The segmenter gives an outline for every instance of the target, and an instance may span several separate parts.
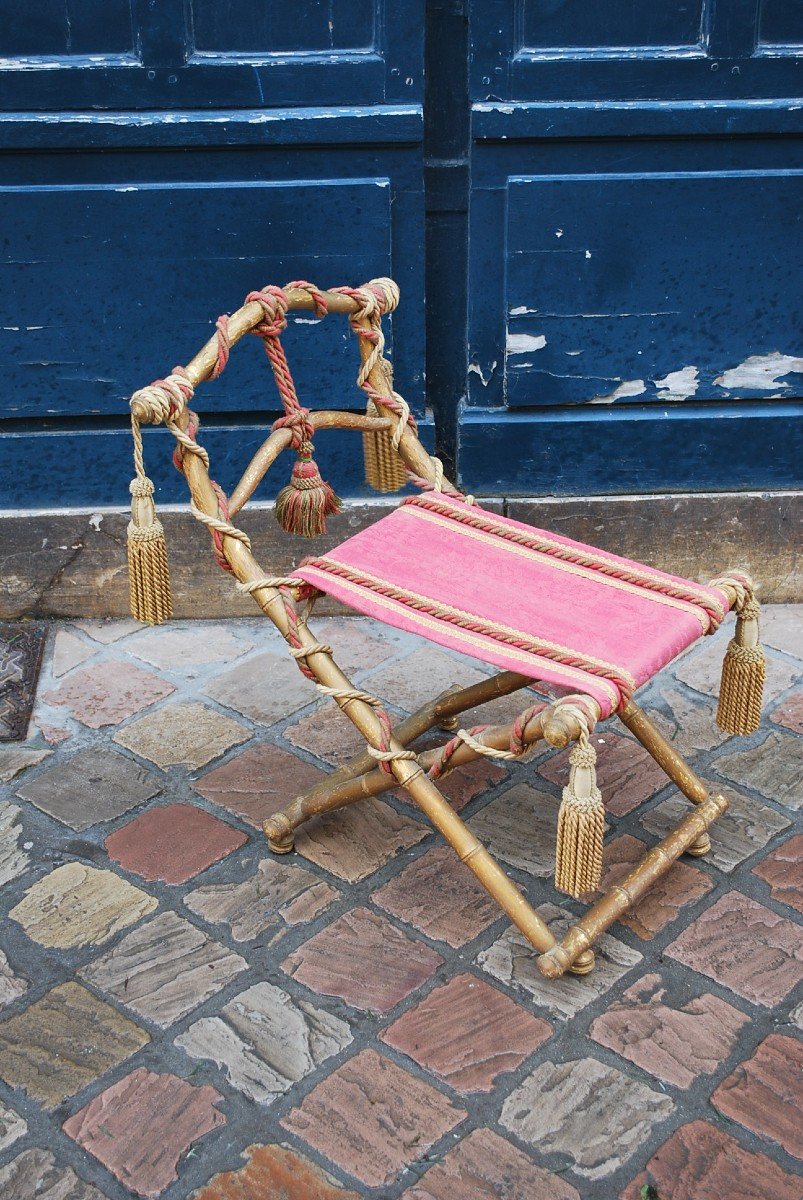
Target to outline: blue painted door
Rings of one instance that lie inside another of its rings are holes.
[[[471,159],[467,395],[458,430],[460,473],[473,488],[527,494],[786,487],[800,485],[803,330],[800,305],[802,180],[800,95],[803,5],[767,0],[485,0],[471,6]]]
[[[0,507],[123,504],[131,465],[126,402],[133,388],[188,359],[209,335],[218,312],[233,310],[253,287],[302,277],[330,286],[392,273],[407,299],[394,322],[397,383],[419,416],[424,416],[422,308],[424,223],[422,171],[423,1],[315,0],[247,5],[220,0],[42,0],[35,6],[0,0],[0,310],[0,352],[5,368],[0,410]],[[199,391],[197,401],[216,476],[231,487],[280,408],[258,339],[236,352],[222,378]],[[317,326],[292,318],[285,343],[304,404],[362,408],[363,398],[355,386],[358,351],[343,322],[334,318]],[[361,451],[353,435],[320,438],[319,457],[327,477],[347,495],[362,489]],[[149,440],[148,460],[163,500],[184,499],[181,480],[169,465],[168,437],[156,432]]]

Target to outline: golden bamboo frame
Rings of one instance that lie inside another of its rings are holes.
[[[513,882],[448,803],[428,772],[440,751],[425,751],[413,758],[395,758],[389,763],[390,773],[380,770],[367,748],[303,796],[298,797],[264,823],[270,849],[280,854],[292,851],[294,830],[309,818],[401,785],[538,953],[538,967],[546,977],[555,978],[567,971],[582,975],[594,968],[593,942],[664,873],[683,852],[700,856],[710,848],[707,829],[728,806],[722,794],[710,795],[705,784],[666,741],[633,701],[618,715],[694,807],[662,842],[649,851],[627,877],[588,909],[559,942]],[[399,723],[391,732],[390,751],[401,751],[424,732],[435,727],[452,728],[458,715],[491,699],[513,693],[533,683],[530,677],[506,671],[466,689],[451,689]],[[204,458],[196,454],[184,455],[183,468],[195,507],[210,517],[229,521],[246,504],[273,463],[292,440],[288,427],[272,431],[253,457],[228,501],[228,517],[221,511]],[[223,532],[222,553],[239,583],[252,586],[253,599],[290,645],[290,627],[285,602],[277,587],[258,583],[266,577],[246,544]],[[310,413],[313,429],[391,430],[399,418],[380,401],[393,398],[382,363],[377,363],[368,377],[376,395],[377,417],[336,411]],[[318,684],[347,693],[355,689],[302,619],[294,632],[302,649],[309,648],[304,660]],[[559,748],[580,737],[578,721],[557,704],[548,707],[527,725],[524,740],[531,745],[542,739]],[[383,750],[383,731],[373,707],[361,698],[335,698],[371,749]],[[439,472],[410,425],[404,424],[398,444],[398,453],[410,472],[434,484]],[[228,339],[232,346],[264,319],[261,304],[251,301],[229,316]],[[213,336],[184,368],[193,388],[212,375],[217,358],[217,340]],[[357,300],[338,292],[323,292],[329,312],[353,316],[361,311]],[[510,742],[512,726],[490,727],[475,739],[478,744],[505,750]],[[313,299],[307,290],[287,288],[289,309],[313,309]],[[478,758],[480,750],[462,743],[450,759],[449,769]],[[157,419],[147,403],[134,396],[131,411],[143,425]],[[178,427],[186,433],[190,418],[186,409],[177,416]],[[360,338],[360,353],[364,363],[370,351],[370,342]]]

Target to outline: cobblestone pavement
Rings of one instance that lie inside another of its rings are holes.
[[[306,826],[291,857],[269,855],[259,822],[358,747],[348,722],[316,700],[266,621],[179,622],[151,631],[126,622],[53,624],[29,741],[0,749],[0,906],[0,1195],[5,1200],[121,1200],[134,1195],[201,1200],[398,1200],[641,1200],[800,1200],[803,1144],[795,1101],[800,1098],[803,950],[799,933],[803,836],[793,824],[803,797],[803,606],[767,610],[768,682],[764,726],[750,739],[726,739],[713,727],[713,697],[728,629],[697,646],[642,697],[677,747],[732,801],[707,860],[684,860],[603,941],[594,973],[547,983],[536,971],[531,953],[413,807],[395,796],[366,802]],[[566,756],[547,754],[512,768],[485,761],[448,779],[448,796],[556,927],[582,907],[556,895],[551,885],[554,827]],[[356,679],[404,712],[450,683],[470,684],[483,667],[358,619],[328,619],[315,625]],[[613,723],[599,729],[601,786],[608,803],[607,878],[614,881],[682,812],[682,801],[635,742]],[[523,706],[520,698],[497,703],[485,719],[503,720]]]

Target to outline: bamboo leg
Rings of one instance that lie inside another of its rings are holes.
[[[708,787],[661,734],[641,709],[632,700],[619,715],[621,719],[687,798],[695,805],[705,801],[708,795]],[[701,857],[711,850],[710,835],[705,831],[687,847],[685,852],[692,857]]]
[[[669,868],[692,843],[706,832],[711,823],[728,808],[727,800],[720,794],[711,794],[682,820],[676,828],[646,854],[642,860],[619,885],[615,886],[590,908],[565,934],[561,943],[538,958],[539,969],[547,978],[556,978],[571,969],[572,965],[614,921],[636,902]]]

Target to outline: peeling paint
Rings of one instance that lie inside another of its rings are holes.
[[[103,518],[103,514],[99,513],[93,513],[89,518],[88,524],[96,531],[99,531]]]
[[[538,313],[537,309],[527,307],[522,305],[510,309],[509,315],[514,316],[524,315]]]
[[[636,380],[623,381],[609,394],[592,398],[588,403],[595,404],[610,404],[621,398],[638,396],[643,394],[647,391],[645,381],[641,379],[635,379]]]
[[[774,352],[766,355],[752,355],[736,367],[725,371],[713,381],[715,386],[735,390],[743,389],[752,390],[788,389],[790,385],[781,378],[787,374],[803,372],[803,358]]]
[[[546,344],[547,340],[544,335],[537,335],[508,333],[506,343],[506,350],[509,355],[523,354],[542,349]]]
[[[696,394],[699,386],[699,373],[696,366],[691,365],[652,380],[657,390],[657,398],[662,400],[677,401],[682,401]]]
[[[498,365],[495,359],[490,368],[487,379],[483,374],[481,368],[477,362],[471,362],[468,367],[468,372],[478,375],[484,387],[487,387]]]

